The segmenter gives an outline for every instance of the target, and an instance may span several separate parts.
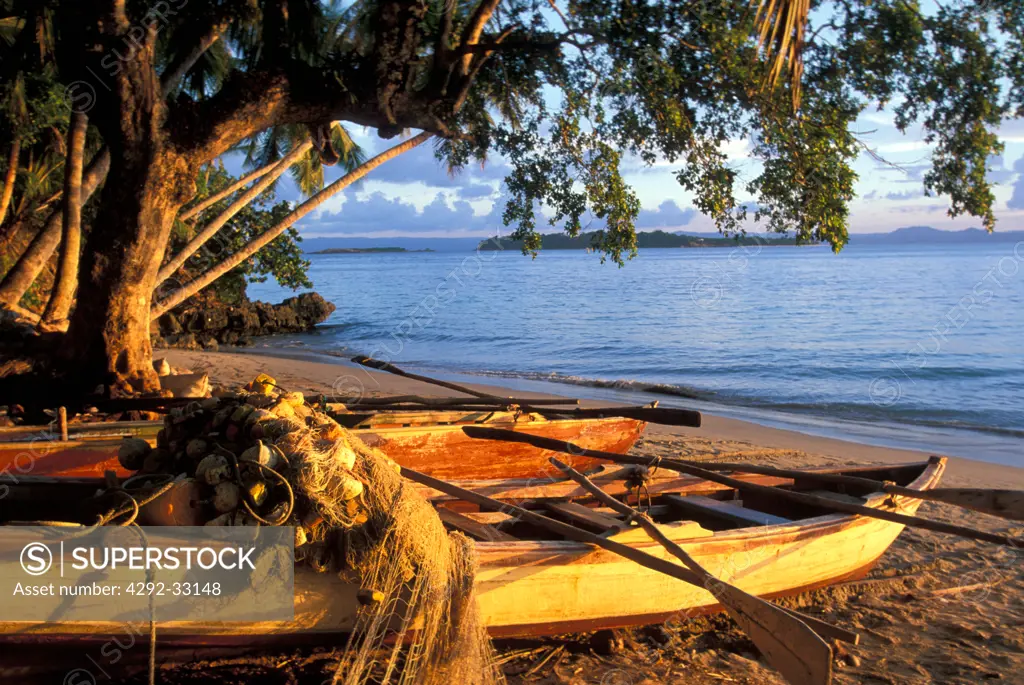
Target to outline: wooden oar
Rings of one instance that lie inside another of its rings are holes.
[[[664,425],[691,427],[700,427],[702,417],[700,412],[683,409],[644,407],[616,407],[586,408],[571,410],[549,409],[530,406],[523,406],[524,410],[543,415],[553,417],[596,418],[616,416]]]
[[[825,685],[831,682],[832,653],[829,645],[802,621],[770,604],[717,580],[705,571],[701,572],[685,568],[666,560],[517,506],[487,497],[403,467],[401,471],[406,478],[476,505],[485,510],[498,511],[516,516],[525,521],[574,541],[596,545],[646,567],[707,590],[714,595],[759,649],[769,664],[795,685]]]
[[[585,490],[591,493],[599,502],[639,524],[652,538],[696,573],[704,577],[704,587],[717,596],[716,590],[727,588],[730,595],[735,597],[737,593],[747,596],[747,601],[767,602],[715,578],[676,543],[668,538],[651,518],[644,512],[639,511],[614,498],[577,470],[552,456],[549,461]],[[854,632],[839,628],[813,617],[775,605],[770,605],[793,616],[807,624],[814,630],[823,635],[855,644],[859,644],[859,635]]]
[[[529,444],[542,449],[606,460],[619,463],[662,467],[724,485],[742,492],[754,492],[771,498],[787,500],[818,508],[880,519],[909,526],[1017,548],[1024,547],[1024,539],[974,529],[813,495],[750,483],[723,475],[693,463],[675,459],[653,459],[582,448],[569,442],[532,435],[521,432],[475,426],[464,426],[463,431],[472,437]]]
[[[404,371],[389,363],[362,356],[356,356],[351,361],[365,366],[420,381],[433,384],[484,399],[489,399],[504,404],[518,404],[522,410],[547,416],[573,416],[579,418],[585,418],[619,416],[652,423],[677,426],[697,427],[701,425],[701,413],[691,410],[648,407],[636,407],[584,409],[578,409],[571,411],[562,411],[534,406],[539,403],[532,400],[519,401],[479,392],[463,386]]]
[[[924,491],[911,489],[889,482],[842,474],[812,473],[797,470],[739,463],[700,464],[710,471],[731,471],[751,473],[869,489],[871,492],[882,491],[889,494],[955,505],[983,513],[1012,520],[1024,520],[1024,491],[1016,490],[968,488],[938,488]]]
[[[477,391],[460,385],[404,371],[387,362],[360,355],[351,359],[352,362],[371,368],[442,387],[483,399],[505,401],[504,399],[494,395]]]

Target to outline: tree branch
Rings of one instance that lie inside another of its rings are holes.
[[[483,32],[484,27],[491,17],[498,5],[500,0],[481,0],[471,16],[463,32],[460,47],[472,46],[478,43]],[[461,73],[464,77],[469,75],[472,56],[463,53],[461,68]]]
[[[483,67],[495,50],[490,50],[480,54],[463,83],[454,105],[453,109],[456,113],[461,109],[467,99],[472,86]],[[505,38],[515,30],[516,26],[509,27],[496,38],[493,44],[496,46],[501,45]]]
[[[171,93],[207,50],[218,41],[229,25],[229,21],[221,18],[213,21],[198,43],[187,53],[180,55],[168,65],[161,80],[161,93],[165,98]]]

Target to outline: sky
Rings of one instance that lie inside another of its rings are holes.
[[[483,166],[473,165],[451,178],[441,164],[436,162],[429,142],[373,170],[362,182],[329,199],[320,209],[298,223],[298,229],[306,237],[455,237],[490,236],[509,233],[500,220],[504,204],[500,190],[509,166],[498,156]],[[854,129],[874,153],[893,165],[884,164],[865,151],[855,163],[857,198],[851,203],[850,234],[884,232],[906,226],[925,225],[952,231],[981,225],[975,217],[948,218],[946,197],[924,197],[922,175],[929,167],[929,148],[918,131],[899,132],[885,112],[866,112],[858,120]],[[643,204],[636,229],[705,232],[715,231],[714,222],[694,209],[691,195],[680,187],[672,172],[679,167],[662,160],[653,166],[627,161],[623,169],[626,178]],[[995,185],[997,230],[1024,230],[1024,118],[1005,122],[998,133],[1006,148],[1002,156],[991,158],[989,178]],[[741,183],[757,176],[758,164],[749,158],[749,141],[733,140],[724,145],[732,166],[739,171]],[[350,134],[371,156],[398,142],[378,139],[375,131],[351,127]],[[302,199],[290,178],[278,185],[278,197],[293,201]],[[325,169],[328,183],[342,173],[336,169]],[[227,162],[233,172],[239,171],[237,159]],[[538,224],[541,233],[557,230]],[[740,192],[740,201],[754,201]],[[747,227],[757,231],[756,223]]]

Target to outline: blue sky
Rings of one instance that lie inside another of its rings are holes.
[[[501,182],[508,168],[499,157],[482,167],[471,166],[452,179],[435,159],[429,143],[377,168],[361,183],[331,198],[321,209],[297,224],[303,236],[343,237],[372,236],[466,237],[507,233],[501,222]],[[929,165],[929,148],[918,132],[899,133],[885,112],[862,114],[855,128],[868,147],[895,167],[881,163],[865,151],[855,163],[857,197],[851,207],[851,233],[883,232],[910,225],[926,225],[952,230],[981,225],[975,217],[948,218],[946,198],[924,197],[921,177]],[[651,167],[627,161],[623,171],[643,203],[638,230],[714,231],[713,222],[693,209],[691,196],[682,189],[672,174],[675,166],[663,161]],[[1006,153],[990,160],[990,179],[995,183],[997,230],[1024,230],[1024,119],[1005,122],[1000,131]],[[751,180],[759,170],[756,162],[748,158],[749,144],[744,140],[733,140],[725,148],[734,167],[739,171],[741,180]],[[372,155],[397,141],[381,141],[373,130],[350,129],[352,136]],[[289,179],[279,184],[279,198],[299,200],[299,193]],[[328,183],[340,175],[335,169],[327,169]]]

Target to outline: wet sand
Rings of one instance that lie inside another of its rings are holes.
[[[925,531],[905,530],[866,579],[800,595],[785,602],[835,624],[861,633],[859,646],[843,645],[837,652],[836,671],[838,683],[1024,683],[1024,550],[1015,551]],[[724,615],[692,619],[669,628],[660,626],[579,636],[534,643],[500,644],[501,656],[510,682],[628,685],[663,683],[781,683],[785,682],[758,658],[755,648]],[[633,453],[728,461],[747,460],[776,465],[892,464],[926,459],[926,453],[877,447],[803,434],[705,414],[700,430],[650,426]],[[263,371],[288,389],[322,393],[361,391],[368,396],[388,394],[453,395],[442,388],[388,374],[337,365],[249,354],[170,351],[165,355],[174,366],[209,371],[212,382],[231,386],[249,381]],[[1024,469],[952,457],[942,485],[1024,489]],[[987,530],[1024,535],[1024,524],[924,502],[918,515]],[[293,672],[299,682],[316,682],[318,666]],[[496,386],[472,386],[496,394],[509,394]]]

